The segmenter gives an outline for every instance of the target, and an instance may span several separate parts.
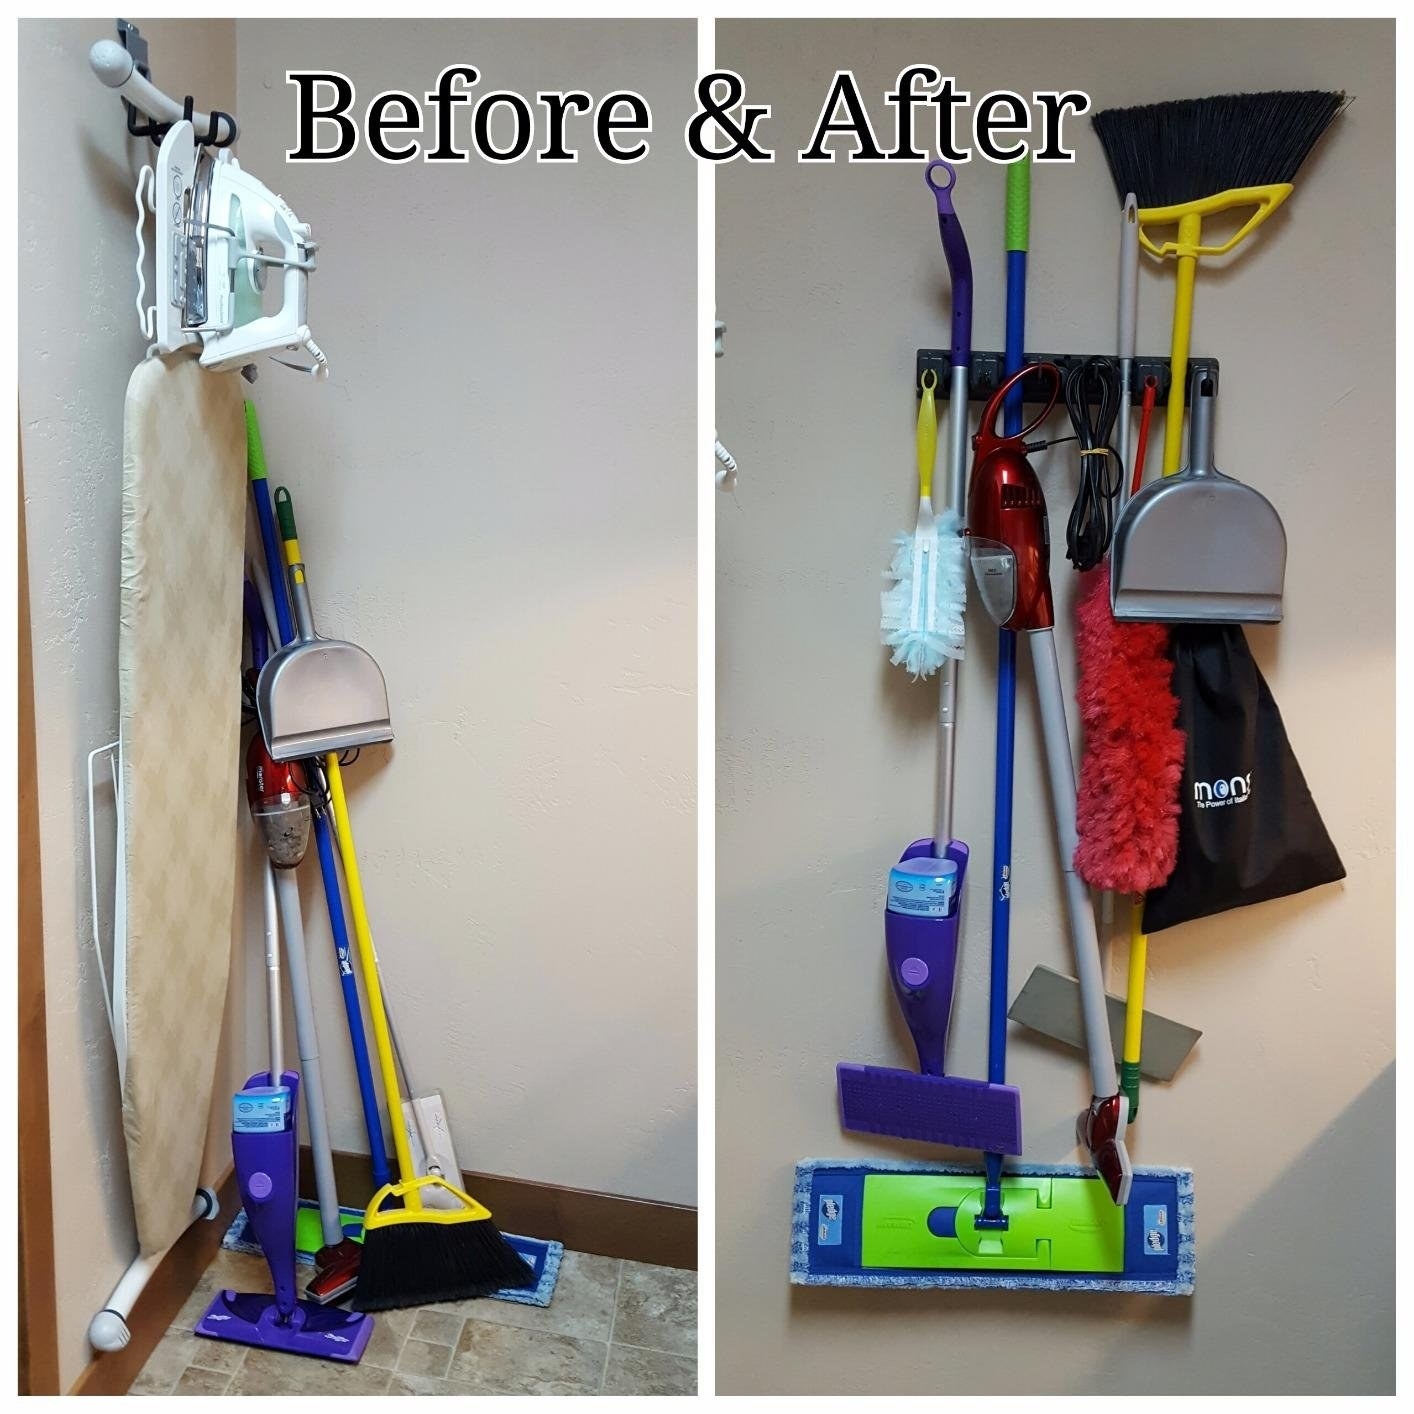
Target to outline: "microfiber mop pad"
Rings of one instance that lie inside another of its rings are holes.
[[[1186,738],[1177,724],[1178,702],[1172,690],[1167,630],[1162,624],[1117,622],[1111,613],[1108,563],[1082,575],[1076,614],[1076,637],[1079,677],[1076,694],[1085,738],[1077,788],[1075,870],[1092,888],[1139,895],[1165,883],[1176,867],[1180,797]]]
[[[890,1288],[980,1288],[1111,1291],[1163,1295],[1192,1295],[1195,1276],[1193,1175],[1189,1169],[1135,1168],[1129,1204],[1115,1208],[1095,1171],[1075,1166],[1015,1166],[1001,1180],[1009,1227],[1003,1232],[973,1226],[984,1200],[985,1174],[962,1166],[881,1159],[864,1163],[811,1159],[797,1165],[793,1196],[790,1280],[794,1285]]]

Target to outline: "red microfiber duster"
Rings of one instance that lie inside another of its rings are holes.
[[[1079,676],[1077,698],[1085,737],[1077,791],[1077,847],[1073,861],[1077,872],[1092,888],[1139,895],[1166,882],[1175,867],[1178,845],[1179,794],[1185,754],[1185,733],[1175,724],[1179,707],[1171,686],[1172,665],[1167,653],[1168,631],[1162,624],[1117,623],[1110,610],[1110,570],[1107,562],[1082,576],[1076,614],[1076,635]]]

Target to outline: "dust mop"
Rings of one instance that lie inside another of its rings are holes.
[[[913,579],[907,632],[902,639],[927,661],[936,649],[941,669],[938,728],[938,780],[934,835],[911,843],[890,873],[885,910],[885,941],[890,981],[917,1050],[919,1071],[849,1063],[837,1065],[837,1082],[842,1124],[845,1129],[949,1144],[1003,1154],[1021,1153],[1020,1094],[1014,1087],[945,1074],[946,1046],[955,984],[962,896],[969,855],[967,844],[952,837],[957,671],[964,644],[965,577],[952,574],[952,559],[940,563],[939,541],[957,538],[965,499],[972,294],[971,256],[951,198],[957,174],[944,162],[929,165],[924,178],[935,197],[941,238],[952,283],[953,317],[950,379],[948,497],[941,526],[933,524],[930,494],[936,423],[931,409],[934,383],[925,376],[917,439],[920,486],[919,532],[901,588]],[[946,657],[933,628],[938,624],[951,624]],[[928,576],[926,593],[918,576]]]

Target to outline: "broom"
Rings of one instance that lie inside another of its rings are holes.
[[[392,1043],[362,887],[338,754],[330,751],[323,760],[334,815],[337,840],[345,878],[401,1181],[382,1186],[373,1196],[365,1213],[363,1248],[353,1306],[370,1311],[481,1297],[502,1289],[534,1286],[535,1273],[492,1223],[490,1210],[460,1189],[436,1176],[418,1177],[412,1160]],[[279,509],[286,562],[293,575],[304,573],[294,520],[293,503],[287,494]],[[423,1193],[435,1187],[457,1200],[453,1209],[424,1208]]]
[[[1261,225],[1292,193],[1294,176],[1346,103],[1345,93],[1306,90],[1224,95],[1102,111],[1092,118],[1121,201],[1132,193],[1138,204],[1138,240],[1153,256],[1176,258],[1176,288],[1162,472],[1166,477],[1179,471],[1196,271],[1199,258],[1228,254]],[[1124,1063],[1125,1089],[1136,1110],[1147,947],[1139,902],[1132,913]],[[1203,244],[1203,218],[1251,207],[1247,221],[1222,244]],[[1146,228],[1176,226],[1174,238],[1156,245]]]

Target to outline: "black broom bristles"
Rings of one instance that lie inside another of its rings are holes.
[[[366,1228],[357,1287],[352,1304],[356,1310],[374,1311],[483,1297],[506,1288],[523,1289],[536,1284],[533,1268],[513,1249],[489,1218],[462,1222],[406,1222]]]
[[[1275,91],[1174,101],[1099,112],[1092,118],[1120,198],[1133,191],[1140,209],[1182,204],[1236,188],[1291,182],[1322,134],[1346,104],[1345,94],[1316,91]]]

